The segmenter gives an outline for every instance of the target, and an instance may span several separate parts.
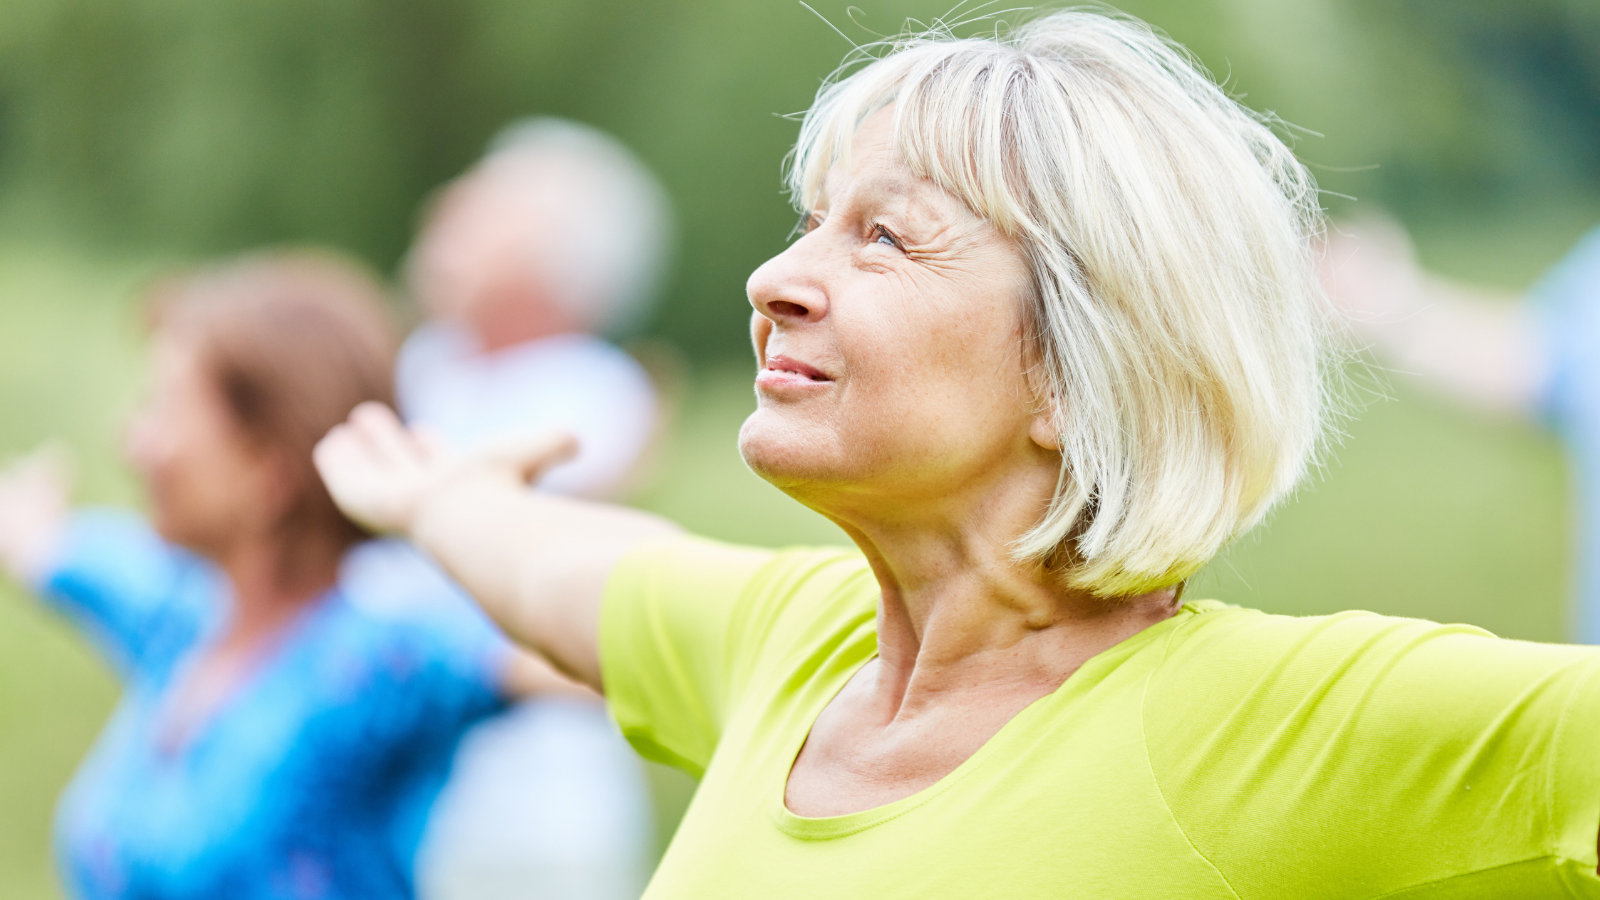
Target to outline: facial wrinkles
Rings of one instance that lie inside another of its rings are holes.
[[[1029,407],[1021,360],[1021,293],[1027,270],[1007,240],[965,205],[897,163],[886,141],[865,134],[848,172],[842,165],[828,174],[807,232],[791,249],[791,276],[824,295],[828,313],[814,321],[757,321],[757,343],[766,358],[779,352],[826,368],[836,380],[836,401],[824,411],[833,433],[845,438],[860,462],[887,454],[917,470],[925,450],[948,462],[944,440],[977,432],[1018,432],[1006,410]],[[885,411],[898,409],[923,423],[911,435],[882,420]],[[960,456],[1006,452],[1001,446],[969,447]],[[878,243],[878,225],[883,226],[899,246]]]
[[[862,395],[846,389],[846,407],[856,401],[870,408],[920,408],[938,430],[988,427],[974,421],[953,420],[959,408],[988,419],[981,406],[988,405],[991,413],[1016,406],[1022,398],[1012,396],[1021,385],[1020,332],[1012,299],[994,275],[1007,272],[1006,248],[985,232],[982,221],[947,222],[926,237],[879,264],[883,273],[862,286],[862,295],[854,303],[835,303],[835,313],[843,320],[839,331],[846,357],[856,364],[849,367],[864,377]],[[1000,404],[983,404],[973,409],[968,403],[949,404],[947,400],[977,390],[979,395],[1003,400]],[[898,347],[900,352],[885,354],[883,346]],[[848,323],[859,312],[865,321]],[[1018,378],[1008,378],[1002,372],[1015,371]]]

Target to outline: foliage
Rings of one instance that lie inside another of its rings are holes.
[[[653,328],[701,353],[730,357],[744,352],[742,282],[755,265],[781,247],[794,219],[779,192],[779,164],[796,127],[778,115],[801,110],[849,45],[795,0],[233,0],[0,0],[0,197],[15,227],[35,232],[46,220],[110,246],[197,256],[283,240],[328,242],[356,251],[387,269],[399,258],[427,192],[468,165],[502,123],[540,112],[582,119],[617,132],[661,172],[679,207],[681,252],[668,303]],[[1588,0],[1416,0],[1129,0],[1125,6],[1188,44],[1251,103],[1324,135],[1299,142],[1331,190],[1400,206],[1404,211],[1517,197],[1599,176],[1600,21]],[[854,14],[834,0],[816,7],[857,42],[897,31],[907,15],[931,22],[955,0],[881,0]]]

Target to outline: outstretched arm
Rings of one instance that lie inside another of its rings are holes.
[[[541,472],[572,453],[572,439],[558,436],[462,458],[454,457],[425,436],[407,430],[387,407],[370,403],[354,409],[348,422],[333,429],[317,447],[315,461],[335,501],[349,517],[375,531],[404,534],[433,557],[464,587],[511,638],[543,655],[568,675],[597,690],[601,689],[598,637],[600,605],[607,580],[617,563],[640,542],[676,531],[676,526],[658,517],[621,507],[569,499],[527,490],[526,484]]]
[[[1347,315],[1356,334],[1369,343],[1382,362],[1401,371],[1422,377],[1433,387],[1469,404],[1505,412],[1532,414],[1549,365],[1538,339],[1538,332],[1525,304],[1510,296],[1446,280],[1423,269],[1414,258],[1409,238],[1401,226],[1386,219],[1372,218],[1342,224],[1329,236],[1322,260],[1322,280],[1332,300]]]

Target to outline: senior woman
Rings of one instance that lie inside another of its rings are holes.
[[[910,38],[822,92],[802,125],[791,180],[806,232],[750,278],[758,405],[739,435],[744,459],[757,473],[842,526],[858,549],[764,551],[693,538],[651,515],[516,490],[562,452],[562,440],[454,460],[368,404],[322,442],[317,461],[338,503],[371,527],[407,532],[442,561],[510,632],[604,694],[637,749],[703,777],[701,785],[648,897],[1487,897],[1600,896],[1595,870],[1600,801],[1600,653],[1499,640],[1476,629],[1362,614],[1294,619],[1180,597],[1185,578],[1257,521],[1303,477],[1329,411],[1326,330],[1308,239],[1319,222],[1312,180],[1261,120],[1234,103],[1178,50],[1135,21],[1073,10],[1047,15],[999,39]]]

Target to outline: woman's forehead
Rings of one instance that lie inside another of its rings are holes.
[[[885,140],[855,146],[847,158],[837,160],[829,169],[818,194],[811,205],[815,210],[835,208],[846,205],[874,205],[947,220],[971,215],[965,205],[931,180],[915,172],[893,146]]]

